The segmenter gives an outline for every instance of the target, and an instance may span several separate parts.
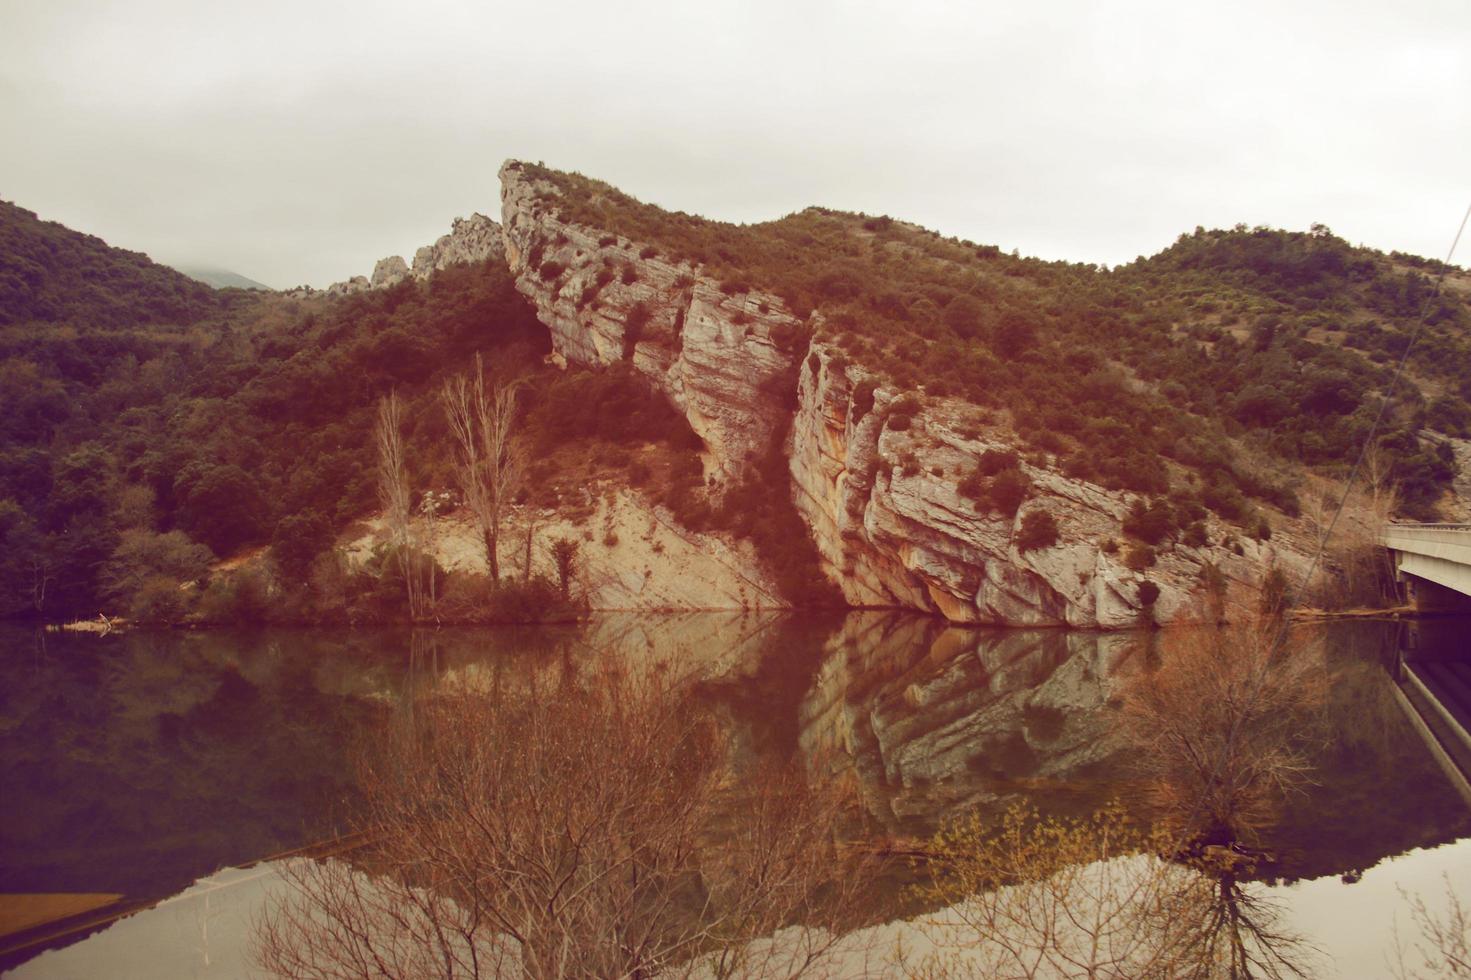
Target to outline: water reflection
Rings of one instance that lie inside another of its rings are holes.
[[[1111,798],[1139,798],[1117,727],[1120,687],[1158,656],[1154,635],[964,629],[917,617],[868,612],[830,617],[723,614],[605,616],[583,627],[450,630],[434,633],[321,631],[128,634],[103,638],[0,631],[0,891],[105,891],[145,897],[171,894],[205,874],[330,835],[353,791],[347,777],[353,740],[388,712],[412,712],[424,696],[446,681],[492,686],[527,666],[608,653],[633,666],[698,673],[706,703],[729,727],[736,750],[746,760],[799,757],[836,779],[852,780],[873,823],[891,835],[926,835],[948,814],[973,807],[994,815],[1021,799],[1054,814],[1085,815]],[[1351,623],[1328,628],[1330,737],[1316,750],[1314,784],[1287,800],[1268,845],[1274,859],[1257,874],[1286,879],[1341,875],[1349,881],[1387,856],[1471,835],[1471,817],[1399,709],[1381,662],[1399,643],[1392,624]]]

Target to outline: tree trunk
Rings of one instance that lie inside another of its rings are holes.
[[[497,549],[497,534],[494,528],[486,527],[483,532],[489,572],[493,582],[499,582],[499,567]]]

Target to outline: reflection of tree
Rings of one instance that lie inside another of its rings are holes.
[[[796,769],[756,770],[735,784],[729,779],[723,735],[688,688],[653,670],[640,675],[597,665],[563,663],[519,672],[490,687],[447,684],[415,705],[412,723],[392,730],[358,773],[365,801],[359,827],[373,843],[363,865],[372,876],[335,862],[291,865],[292,893],[266,915],[258,935],[261,965],[286,977],[429,976],[632,977],[681,974],[698,961],[718,975],[795,975],[807,969],[832,941],[863,878],[853,856],[838,849],[834,830],[845,803],[840,795],[813,791]],[[782,942],[749,945],[785,926]]]
[[[1013,809],[997,829],[972,814],[939,833],[930,846],[932,880],[925,897],[941,911],[922,920],[921,933],[931,953],[908,952],[901,964],[907,974],[934,977],[1038,978],[1043,977],[1211,978],[1284,978],[1306,975],[1311,949],[1282,925],[1279,908],[1262,897],[1261,887],[1242,882],[1236,866],[1204,860],[1181,862],[1170,858],[1175,842],[1166,832],[1139,829],[1116,803],[1080,820],[1037,819],[1035,813]]]
[[[1395,980],[1471,980],[1471,910],[1452,887],[1450,879],[1447,874],[1444,879],[1445,904],[1442,912],[1432,909],[1421,895],[1409,897],[1411,919],[1418,931],[1418,939],[1407,945],[1396,931],[1396,958],[1394,969]]]
[[[1326,680],[1321,642],[1300,632],[1284,636],[1275,622],[1248,625],[1182,629],[1167,636],[1159,668],[1136,677],[1125,695],[1125,729],[1160,815],[1182,839],[1198,844],[1226,846],[1257,845],[1277,814],[1285,794],[1302,790],[1312,779],[1311,748],[1322,738]]]

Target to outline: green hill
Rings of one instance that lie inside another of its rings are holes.
[[[1204,503],[1229,517],[1253,496],[1294,510],[1291,486],[1262,475],[1278,460],[1340,472],[1361,447],[1423,306],[1427,322],[1378,441],[1390,463],[1406,516],[1431,519],[1454,474],[1450,450],[1416,438],[1422,428],[1462,437],[1471,435],[1471,275],[1430,260],[1351,246],[1321,226],[1303,233],[1240,226],[1226,231],[1197,230],[1155,256],[1115,269],[1018,257],[991,246],[942,236],[888,217],[811,208],[771,222],[737,226],[648,206],[597,180],[526,164],[528,176],[549,181],[557,189],[542,202],[562,218],[622,235],[718,278],[732,292],[753,287],[775,292],[800,318],[816,311],[812,329],[865,367],[923,395],[960,397],[1007,419],[1027,447],[1056,455],[1070,474],[1149,494],[1166,491],[1165,459],[1201,475]],[[1434,275],[1448,273],[1447,289],[1432,299]]]

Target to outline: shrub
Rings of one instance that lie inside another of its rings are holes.
[[[1159,545],[1177,530],[1177,526],[1174,513],[1168,502],[1162,500],[1154,501],[1147,505],[1141,500],[1135,500],[1128,515],[1123,522],[1123,532],[1150,545]]]
[[[1157,562],[1155,548],[1143,545],[1138,545],[1129,548],[1124,557],[1124,564],[1133,571],[1140,571],[1152,566]]]
[[[1034,510],[1023,516],[1017,539],[1018,551],[1024,553],[1032,550],[1049,548],[1058,542],[1059,528],[1055,518],[1050,512],[1043,510]]]
[[[543,281],[550,282],[558,278],[565,270],[565,265],[555,260],[548,260],[541,265],[538,271],[539,276]]]
[[[873,379],[865,379],[858,382],[854,387],[851,398],[852,404],[851,412],[854,423],[858,422],[872,410],[874,403],[877,384]]]
[[[651,311],[646,303],[638,300],[629,310],[625,319],[625,326],[623,338],[623,356],[625,360],[631,359],[635,351],[635,347],[652,315]]]
[[[633,265],[624,265],[620,279],[624,285],[630,285],[634,283],[638,280],[638,275],[637,271]]]
[[[646,260],[655,258],[658,254],[658,250],[653,245],[645,245],[638,253],[640,258]]]
[[[1145,579],[1138,584],[1138,600],[1141,606],[1147,609],[1152,607],[1157,600],[1160,594],[1160,589],[1158,585]]]

